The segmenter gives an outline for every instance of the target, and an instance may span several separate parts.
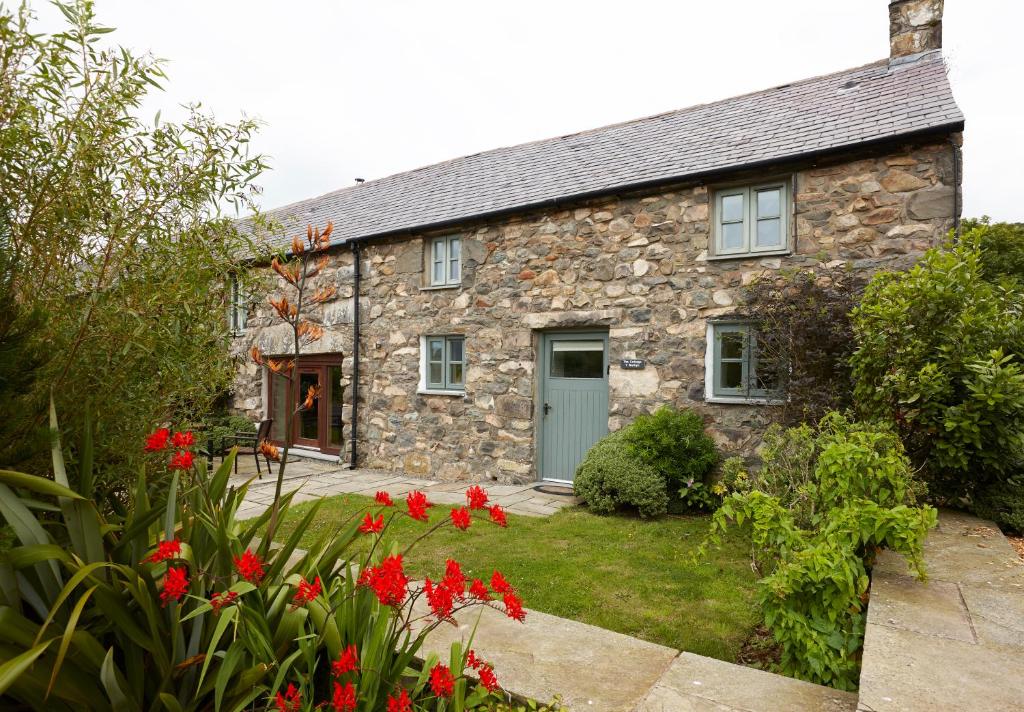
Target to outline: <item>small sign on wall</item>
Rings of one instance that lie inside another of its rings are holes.
[[[646,360],[642,359],[620,359],[620,368],[623,370],[643,370],[646,366]]]

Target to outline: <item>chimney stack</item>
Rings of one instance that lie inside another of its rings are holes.
[[[922,52],[941,48],[943,0],[890,0],[889,8],[890,61]]]

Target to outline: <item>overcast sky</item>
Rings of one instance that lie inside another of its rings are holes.
[[[198,100],[224,121],[246,114],[266,122],[254,146],[272,158],[272,170],[261,178],[264,210],[350,185],[356,177],[371,179],[482,150],[564,134],[722,98],[870,62],[888,56],[887,0],[812,0],[704,2],[661,0],[507,0],[503,2],[386,0],[356,2],[300,0],[96,0],[100,23],[117,27],[115,42],[169,59],[167,91],[152,96],[144,111],[172,119],[177,105]],[[1020,43],[1024,22],[1024,3],[1017,0],[945,0],[944,49],[951,68],[954,93],[968,120],[965,136],[964,216],[989,215],[998,220],[1024,221],[1024,90],[1024,71]],[[39,0],[33,1],[43,32],[59,28],[59,13]]]

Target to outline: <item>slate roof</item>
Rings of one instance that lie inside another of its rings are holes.
[[[945,64],[938,50],[899,62],[882,61],[741,96],[583,132],[474,154],[356,185],[267,212],[286,229],[272,241],[282,245],[307,227],[334,221],[334,242],[434,227],[483,216],[587,196],[773,162],[924,131],[959,130],[965,120],[952,95]]]

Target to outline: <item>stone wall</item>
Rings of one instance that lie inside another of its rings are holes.
[[[751,452],[765,424],[765,407],[704,402],[705,320],[730,313],[742,302],[745,286],[765,271],[847,262],[857,269],[903,268],[944,237],[953,223],[954,190],[952,148],[938,142],[827,165],[786,166],[795,183],[795,252],[781,257],[709,259],[709,188],[698,184],[636,196],[612,197],[462,228],[464,250],[462,286],[448,289],[424,289],[424,236],[370,243],[363,247],[361,389],[359,436],[360,465],[448,479],[518,481],[534,479],[536,383],[534,367],[540,329],[593,326],[609,329],[610,364],[609,429],[616,430],[636,416],[667,403],[697,410],[705,417],[710,432],[726,451]],[[466,333],[467,373],[465,397],[417,394],[421,335]],[[320,309],[327,334],[314,351],[352,353],[352,254],[338,249],[322,280],[338,286],[339,298]],[[261,305],[234,347],[241,360],[254,342],[269,354],[287,352],[287,333]],[[262,415],[262,380],[254,365],[244,363],[239,369],[234,405],[255,419]],[[621,358],[647,359],[645,371],[622,371],[616,366]]]

